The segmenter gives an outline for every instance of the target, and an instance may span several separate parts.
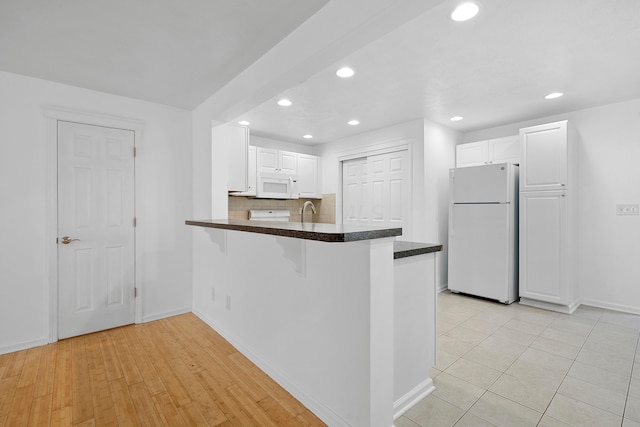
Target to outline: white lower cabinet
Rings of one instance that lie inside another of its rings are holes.
[[[521,192],[519,204],[520,231],[519,236],[519,293],[523,303],[537,306],[536,302],[550,303],[557,306],[541,306],[564,312],[572,312],[577,306],[577,291],[574,265],[576,258],[576,249],[571,244],[571,231],[569,226],[568,193],[562,189],[557,191],[531,192]]]

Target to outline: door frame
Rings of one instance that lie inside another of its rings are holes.
[[[46,247],[48,306],[49,334],[48,343],[58,342],[58,244],[56,240],[58,231],[58,216],[57,212],[58,198],[57,180],[58,172],[58,121],[64,121],[96,126],[120,129],[134,132],[134,146],[138,152],[142,145],[145,123],[136,119],[105,114],[97,112],[76,110],[57,106],[46,105],[41,107],[46,120],[46,149],[47,167],[46,176],[47,180],[46,191]],[[137,296],[134,302],[134,323],[142,323],[142,298],[144,294],[141,284],[144,283],[139,260],[140,234],[135,227],[134,232],[134,286],[137,290]],[[134,158],[134,210],[136,217],[140,214],[138,207],[139,182],[136,178],[135,170],[138,158]]]

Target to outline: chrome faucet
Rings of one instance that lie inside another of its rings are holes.
[[[316,210],[314,204],[310,201],[306,201],[303,205],[302,209],[301,210],[301,222],[304,223],[304,214],[307,207],[310,206],[313,214],[316,214]]]

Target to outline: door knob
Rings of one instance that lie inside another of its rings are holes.
[[[72,239],[68,236],[63,236],[61,240],[62,244],[68,244],[74,241],[78,241],[81,239]]]

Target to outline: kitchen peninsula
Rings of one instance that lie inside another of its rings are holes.
[[[395,237],[401,235],[401,229],[312,223],[279,223],[256,221],[206,220],[185,222],[198,227],[194,232],[194,239],[201,240],[206,250],[194,254],[195,262],[202,267],[194,272],[193,312],[202,319],[330,426],[354,426],[391,427],[393,420],[434,389],[429,370],[435,362],[435,254],[442,249],[441,245],[395,242]]]

